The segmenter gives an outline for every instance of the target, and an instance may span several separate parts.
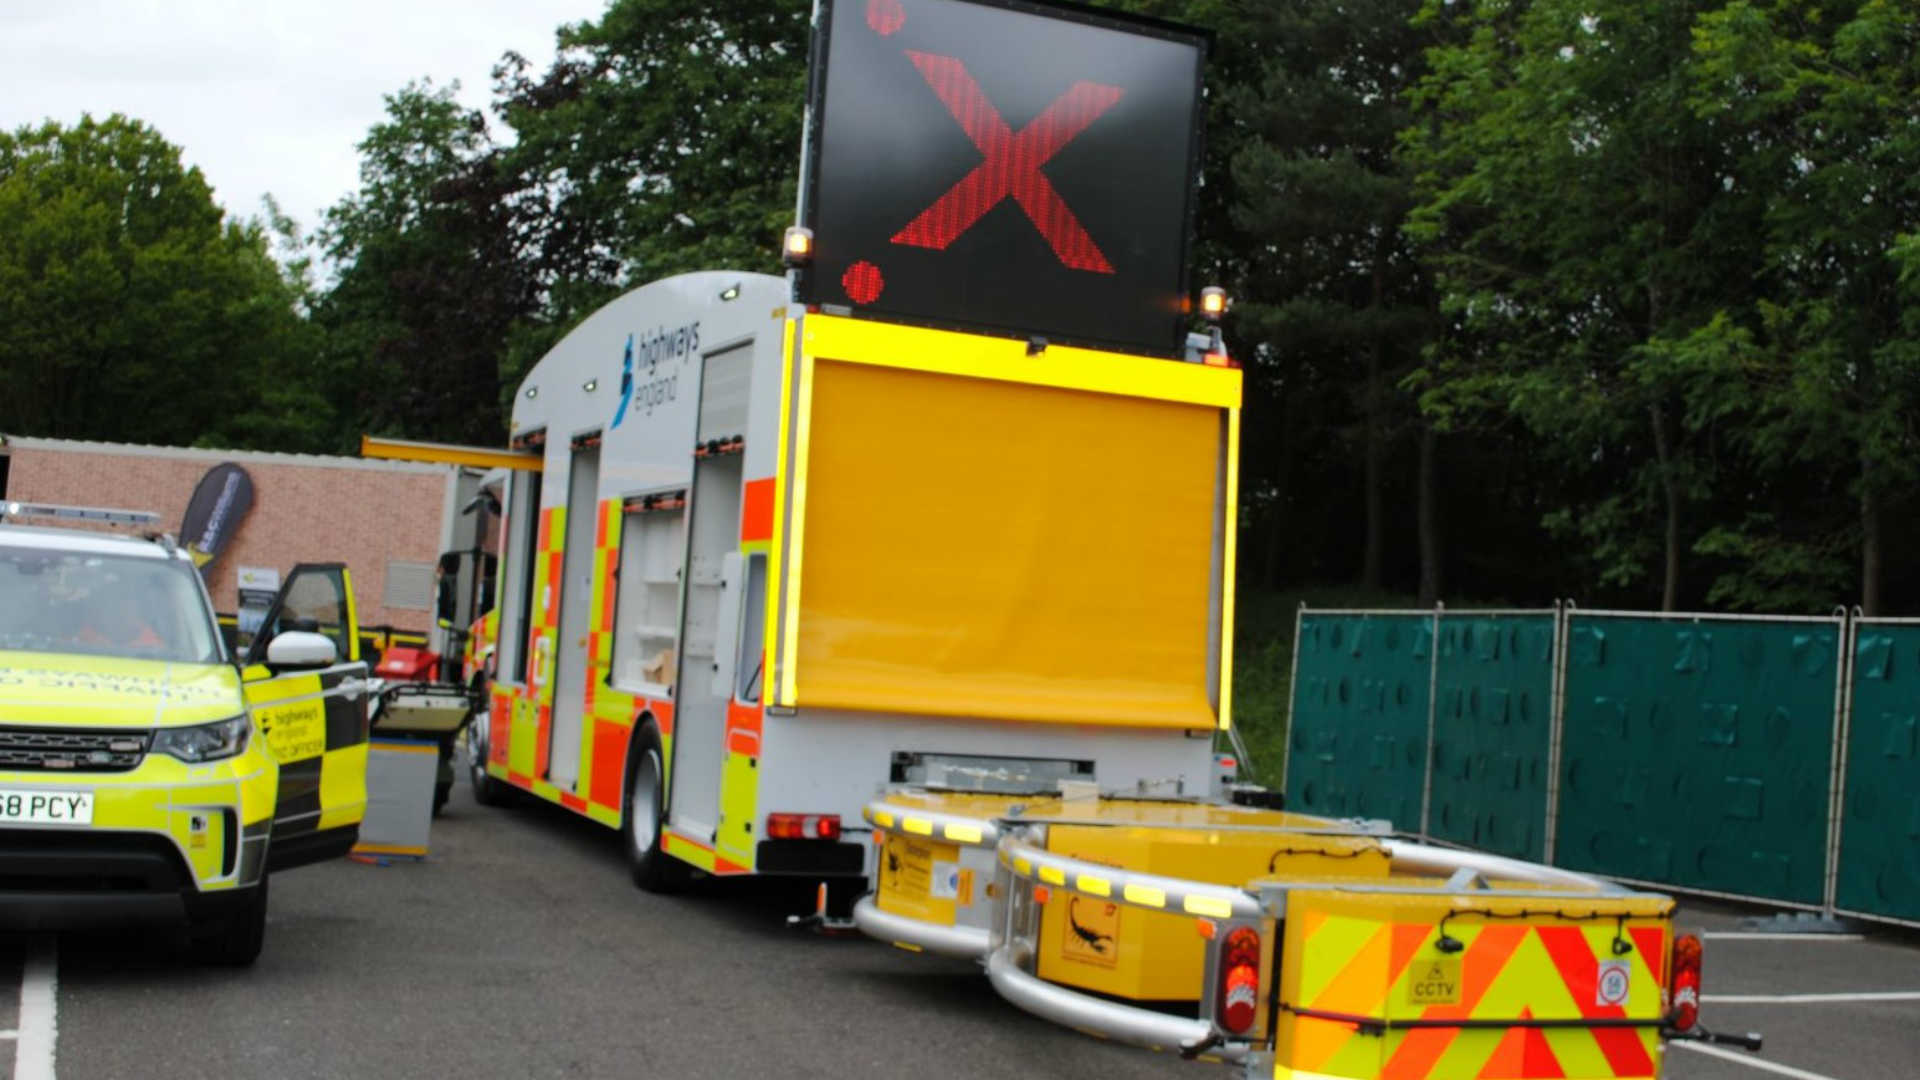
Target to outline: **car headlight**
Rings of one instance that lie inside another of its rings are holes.
[[[236,756],[245,750],[250,739],[251,723],[248,716],[242,715],[217,722],[186,727],[161,729],[156,732],[151,752],[166,754],[187,763],[202,763]]]

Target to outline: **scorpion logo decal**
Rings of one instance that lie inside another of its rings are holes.
[[[1071,931],[1089,948],[1099,954],[1106,955],[1112,947],[1114,940],[1113,935],[1102,934],[1082,924],[1076,917],[1077,904],[1080,898],[1076,895],[1069,900],[1068,920]]]

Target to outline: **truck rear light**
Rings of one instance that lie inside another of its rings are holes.
[[[1694,934],[1676,936],[1671,952],[1671,997],[1670,1026],[1679,1031],[1690,1031],[1697,1025],[1700,1004],[1703,952],[1701,940]]]
[[[836,814],[821,815],[817,814],[773,813],[768,815],[766,835],[772,839],[805,839],[838,840],[841,833],[840,817]]]
[[[1229,932],[1221,946],[1216,1012],[1218,1025],[1232,1035],[1244,1035],[1253,1028],[1258,1013],[1261,952],[1261,936],[1257,930],[1248,926],[1241,926]]]

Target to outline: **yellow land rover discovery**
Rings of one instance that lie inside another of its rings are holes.
[[[366,671],[360,662],[349,581],[343,565],[297,566],[241,656],[223,642],[206,589],[190,555],[169,541],[15,523],[30,516],[95,517],[115,513],[0,502],[0,928],[68,928],[156,921],[186,921],[199,956],[217,963],[248,964],[261,950],[270,872],[344,854],[353,845],[366,804]]]

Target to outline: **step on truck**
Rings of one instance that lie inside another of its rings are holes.
[[[622,832],[635,881],[665,891],[692,876],[790,875],[878,889],[853,906],[856,925],[886,942],[976,958],[1009,1001],[1075,1028],[1289,1077],[1653,1076],[1665,1026],[1690,1026],[1688,953],[1674,950],[1671,901],[1542,867],[1412,845],[1379,824],[1325,821],[1232,802],[1215,741],[1230,729],[1242,374],[1220,338],[1221,290],[1190,292],[1186,269],[1200,148],[1202,33],[1110,11],[1012,0],[824,0],[816,6],[797,222],[783,240],[786,276],[714,271],[679,275],[634,289],[582,321],[530,370],[514,394],[509,449],[472,464],[508,468],[487,715],[469,728],[475,794],[485,803],[527,792]]]

